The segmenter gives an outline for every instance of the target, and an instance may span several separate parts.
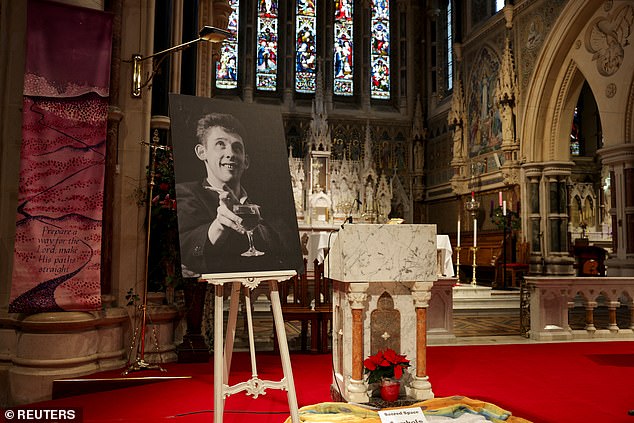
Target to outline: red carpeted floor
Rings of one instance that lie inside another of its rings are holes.
[[[605,423],[634,422],[634,416],[628,416],[628,410],[634,409],[634,341],[613,342],[525,344],[481,346],[429,346],[427,353],[429,377],[436,397],[460,395],[493,403],[519,416],[537,423],[596,422]],[[213,377],[211,364],[172,364],[165,364],[168,372],[145,371],[132,373],[131,377],[190,375],[192,379],[170,381],[94,394],[88,394],[30,405],[24,408],[54,408],[75,407],[83,409],[83,422],[116,422],[145,423],[165,421],[188,422],[211,422],[213,418]],[[316,355],[291,353],[299,407],[330,400],[331,354]],[[224,422],[283,422],[288,415],[286,392],[270,390],[256,400],[241,393],[227,398]],[[262,379],[280,380],[282,376],[280,360],[274,353],[266,352],[257,354],[258,375]],[[248,353],[235,353],[230,383],[234,383],[248,379],[251,373]],[[107,372],[92,377],[120,377],[120,372]]]
[[[628,416],[628,410],[634,409],[634,341],[615,342],[526,344],[490,346],[448,347],[429,347],[428,352],[428,373],[436,396],[463,395],[493,403],[510,411],[515,415],[540,423],[594,422],[609,423],[627,422],[634,423],[634,416]]]

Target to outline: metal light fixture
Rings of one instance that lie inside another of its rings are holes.
[[[214,43],[220,43],[232,34],[229,31],[210,26],[204,26],[199,32],[199,38],[177,45],[145,57],[135,53],[132,57],[132,70],[131,95],[137,98],[141,97],[142,88],[148,85],[157,71],[162,60],[170,54],[182,50],[202,41]],[[161,58],[153,67],[152,71],[148,77],[147,80],[143,81],[142,72],[142,62],[149,59],[153,58],[161,56]]]

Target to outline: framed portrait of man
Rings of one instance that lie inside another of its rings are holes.
[[[295,270],[299,273],[303,272],[303,262],[290,177],[281,113],[278,107],[244,103],[235,101],[171,94],[169,98],[181,262],[184,274],[205,274],[286,270]]]

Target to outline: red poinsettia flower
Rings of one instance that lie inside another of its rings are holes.
[[[364,360],[365,373],[368,373],[368,383],[374,383],[379,381],[383,378],[392,378],[399,379],[403,376],[404,368],[409,366],[409,360],[406,359],[405,355],[399,355],[393,350],[388,348],[384,351],[380,350],[375,354]]]

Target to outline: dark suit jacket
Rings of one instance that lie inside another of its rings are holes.
[[[269,270],[286,270],[282,263],[283,248],[279,235],[264,221],[254,230],[254,247],[266,254],[256,257],[242,257],[240,254],[248,249],[248,237],[229,229],[229,235],[221,245],[212,245],[208,238],[208,229],[216,217],[219,204],[219,196],[217,192],[205,188],[202,181],[196,181],[177,184],[176,188],[177,208],[181,254],[181,263],[189,270],[201,274],[208,273],[249,272]]]

